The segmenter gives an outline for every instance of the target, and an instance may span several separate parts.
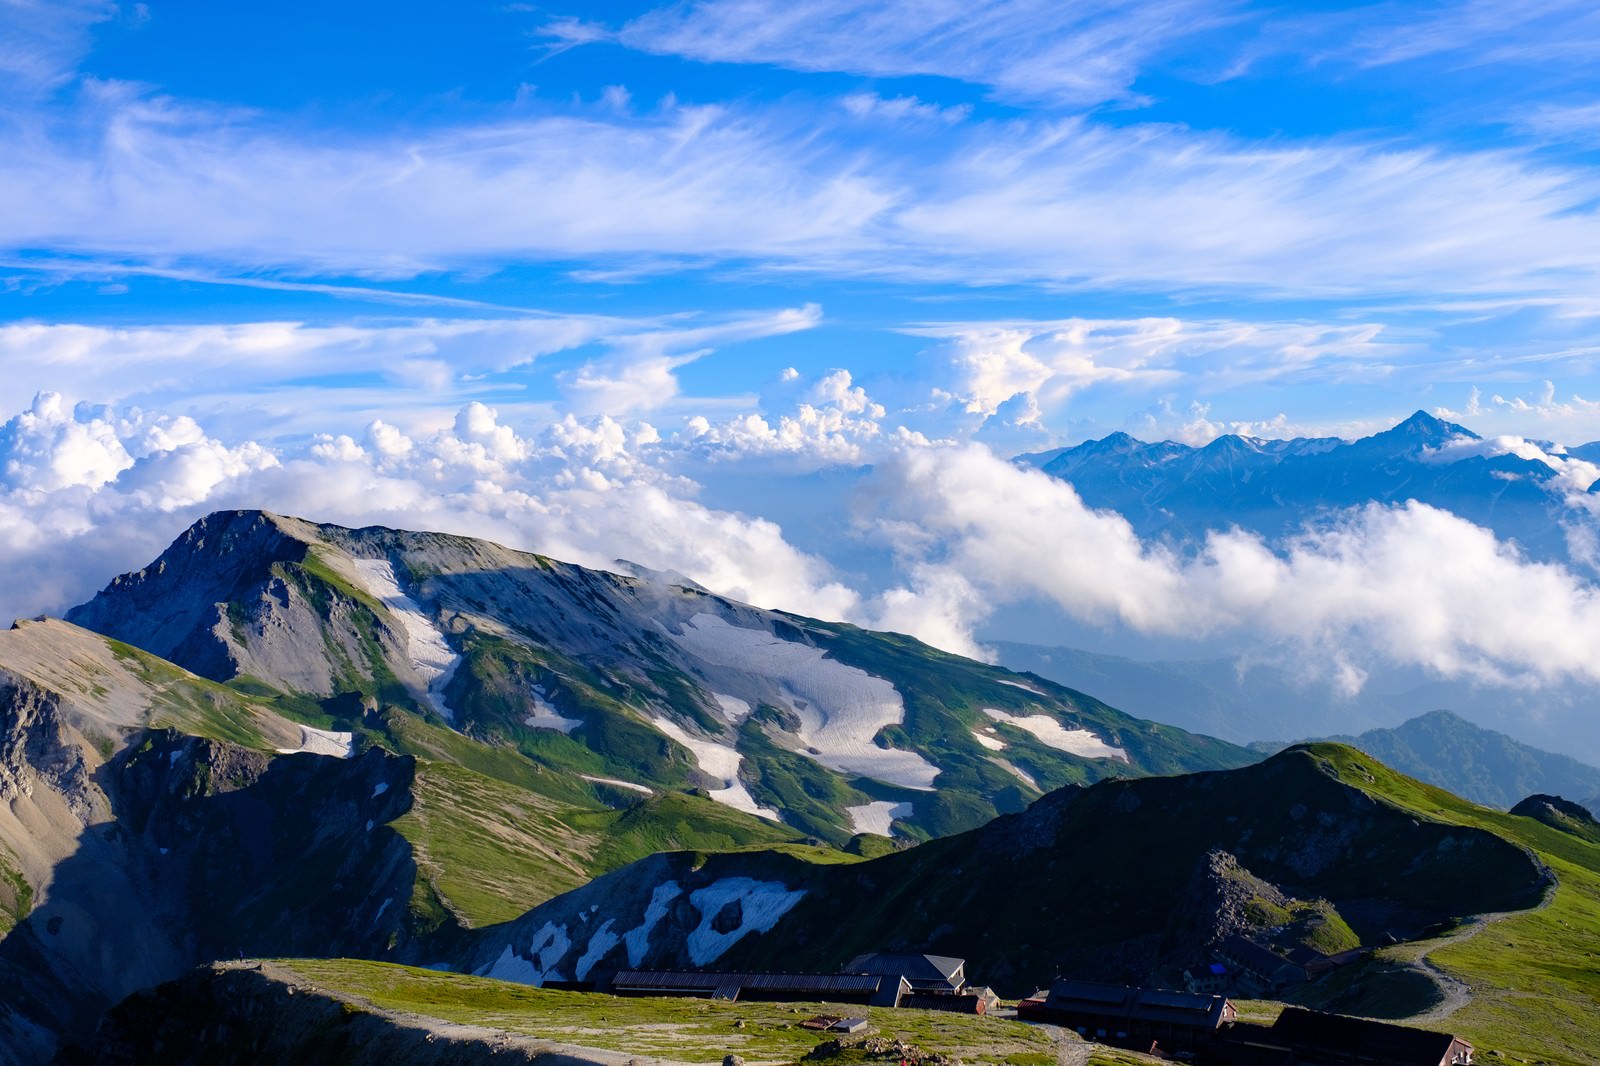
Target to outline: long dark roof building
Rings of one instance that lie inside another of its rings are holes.
[[[1312,1066],[1467,1066],[1473,1062],[1473,1045],[1451,1034],[1418,1029],[1371,1020],[1327,1014],[1296,1007],[1287,1007],[1269,1030],[1272,1039],[1296,1050],[1301,1063]]]
[[[1049,1021],[1074,1029],[1093,1040],[1147,1049],[1152,1042],[1169,1050],[1205,1046],[1216,1042],[1220,1030],[1238,1017],[1232,1003],[1220,995],[1199,994],[1163,989],[1150,989],[1062,979],[1053,983],[1046,998],[1025,1000],[1017,1006],[1019,1019]]]
[[[611,991],[617,995],[698,997],[725,1000],[786,1000],[803,999],[896,1007],[911,990],[904,978],[862,974],[794,974],[751,972],[665,971],[623,970],[616,973],[611,982]]]

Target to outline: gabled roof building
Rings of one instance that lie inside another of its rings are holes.
[[[844,966],[841,972],[851,974],[869,974],[890,977],[897,976],[904,977],[914,991],[951,994],[960,993],[966,986],[965,959],[925,954],[870,953],[857,956]]]

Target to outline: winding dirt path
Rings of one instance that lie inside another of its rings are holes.
[[[1407,1023],[1431,1023],[1444,1020],[1466,1006],[1471,1000],[1473,990],[1467,982],[1443,969],[1429,958],[1436,950],[1471,939],[1490,925],[1516,915],[1523,915],[1548,907],[1553,899],[1559,884],[1552,878],[1538,904],[1531,908],[1478,915],[1473,917],[1459,929],[1449,935],[1431,942],[1413,961],[1439,988],[1442,998],[1440,1002],[1428,1010],[1405,1019]]]

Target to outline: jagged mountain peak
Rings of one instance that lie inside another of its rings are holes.
[[[1364,448],[1410,454],[1417,453],[1426,448],[1436,448],[1452,440],[1462,438],[1474,440],[1481,439],[1477,434],[1462,426],[1439,418],[1423,410],[1419,410],[1390,429],[1375,434],[1354,443]]]

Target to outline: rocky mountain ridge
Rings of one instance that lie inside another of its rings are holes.
[[[816,838],[841,844],[859,831],[927,838],[972,827],[1063,784],[1134,774],[1241,765],[1253,757],[1230,745],[1128,717],[1083,694],[936,651],[911,639],[752,607],[693,588],[578,567],[466,538],[380,529],[350,530],[255,512],[227,512],[198,522],[150,567],[118,579],[68,618],[73,622],[139,646],[244,692],[255,686],[318,704],[341,701],[350,708],[396,705],[475,738],[512,747],[535,763],[647,790],[700,787],[729,807],[789,824]]]
[[[1240,526],[1276,540],[1329,512],[1374,502],[1397,503],[1412,499],[1443,508],[1519,543],[1531,555],[1543,559],[1568,561],[1568,546],[1560,519],[1564,511],[1554,469],[1542,462],[1486,447],[1472,447],[1483,439],[1465,427],[1420,411],[1390,429],[1351,442],[1335,438],[1262,439],[1225,433],[1200,448],[1171,441],[1146,443],[1121,432],[1073,446],[1018,458],[1070,483],[1091,507],[1116,509],[1145,537],[1197,543],[1207,530]],[[1576,459],[1591,454],[1581,446],[1567,453]]]

